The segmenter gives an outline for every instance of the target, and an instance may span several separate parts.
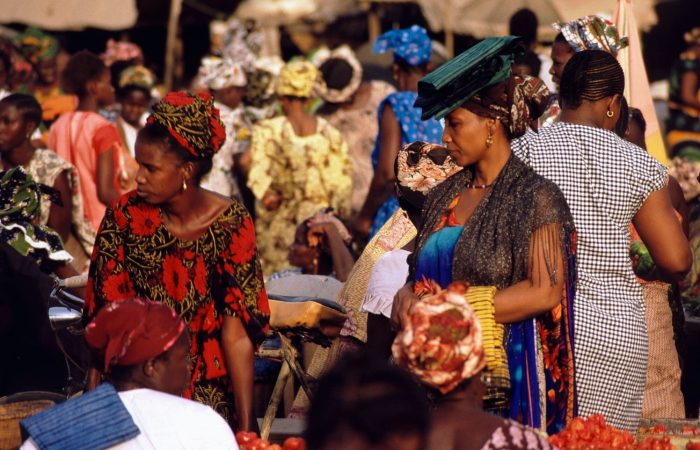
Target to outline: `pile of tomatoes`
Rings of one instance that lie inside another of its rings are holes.
[[[297,437],[290,437],[285,440],[282,446],[278,444],[270,444],[268,441],[261,438],[254,432],[239,431],[235,436],[237,442],[241,450],[306,450],[306,445],[304,439]]]
[[[619,430],[606,424],[603,415],[593,415],[586,419],[579,417],[573,419],[561,432],[549,437],[549,442],[557,447],[561,449],[582,450],[635,449],[635,438],[630,432]]]

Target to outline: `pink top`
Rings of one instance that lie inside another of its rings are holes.
[[[481,450],[521,449],[544,450],[556,450],[556,447],[550,444],[547,440],[532,429],[510,420],[505,420],[503,424],[494,431],[490,439],[484,445]]]
[[[97,168],[99,155],[113,148],[114,164],[114,173],[119,174],[118,152],[117,147],[121,143],[116,127],[106,119],[94,112],[77,111],[63,114],[50,128],[49,141],[49,147],[64,159],[75,166],[79,175],[84,207],[85,217],[96,232],[107,207],[99,201],[97,189]]]

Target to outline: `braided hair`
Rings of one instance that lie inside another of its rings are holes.
[[[562,76],[560,88],[560,100],[563,108],[576,109],[581,105],[583,100],[596,101],[616,95],[623,95],[625,82],[623,70],[615,58],[607,52],[600,50],[587,50],[577,53],[570,59],[566,65]]]

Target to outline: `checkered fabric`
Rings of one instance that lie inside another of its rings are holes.
[[[629,259],[629,224],[649,194],[665,186],[666,169],[643,150],[623,140],[610,131],[586,126],[560,122],[534,133],[530,132],[512,143],[513,152],[540,174],[558,185],[568,202],[578,233],[577,255],[578,277],[574,308],[576,375],[580,416],[602,413],[609,423],[620,428],[635,431],[640,418],[647,363],[648,345],[642,289],[636,280]]]

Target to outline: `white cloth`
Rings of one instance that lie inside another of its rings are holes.
[[[630,223],[650,193],[665,187],[666,169],[645,151],[607,130],[568,123],[559,122],[535,132],[530,132],[510,144],[514,153],[541,175],[557,184],[567,200],[577,229],[577,284],[574,302],[575,358],[579,413],[583,418],[595,413],[603,414],[610,425],[635,432],[640,419],[648,356],[648,346],[643,295],[629,261]]]
[[[186,399],[150,389],[136,389],[119,392],[119,396],[141,433],[137,437],[111,448],[110,450],[218,450],[239,450],[232,432],[226,421],[208,406]],[[39,450],[34,441],[30,438],[21,446],[21,450]]]
[[[409,274],[409,267],[407,259],[411,252],[401,249],[397,249],[386,253],[380,257],[372,269],[365,294],[362,302],[361,311],[364,312],[383,315],[390,319],[394,297],[399,289],[405,284]]]

